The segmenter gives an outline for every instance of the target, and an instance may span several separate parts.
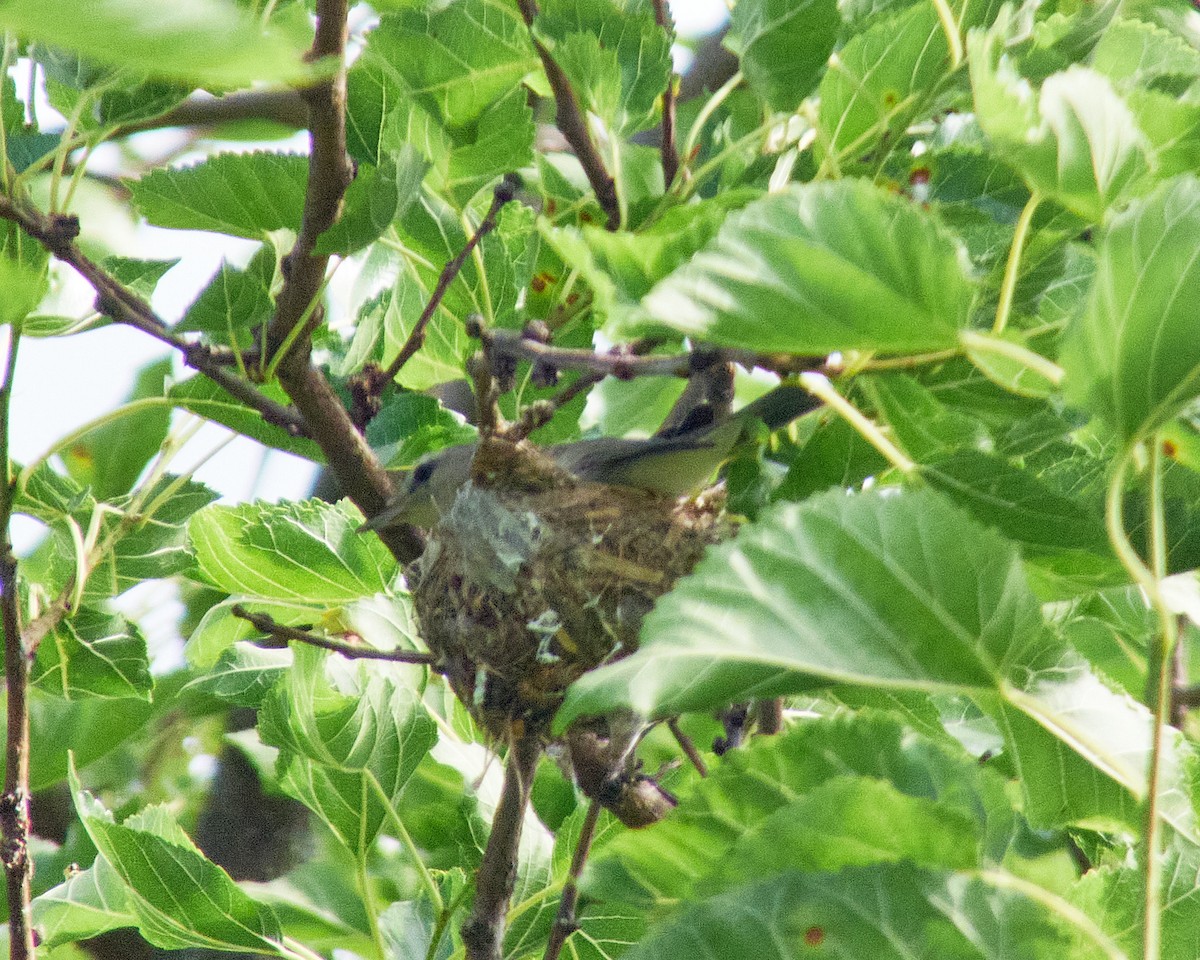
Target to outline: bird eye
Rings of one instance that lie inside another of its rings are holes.
[[[435,460],[428,460],[418,464],[414,469],[411,477],[410,488],[415,490],[428,482],[434,472],[436,465]]]

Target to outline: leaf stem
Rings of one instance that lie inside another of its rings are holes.
[[[1055,386],[1060,385],[1065,375],[1061,367],[1045,357],[1019,344],[999,337],[970,330],[964,330],[959,333],[959,338],[965,348],[982,353],[988,353],[1015,361],[1037,374]]]
[[[955,21],[953,12],[946,0],[931,0],[946,37],[951,59],[951,70],[957,69],[962,62],[964,53],[958,25]]]
[[[732,75],[707,101],[701,108],[690,128],[682,150],[682,161],[685,166],[689,166],[692,156],[704,127],[716,111],[728,97],[743,81],[743,75],[740,70]]]
[[[801,385],[841,415],[857,432],[883,455],[891,465],[906,475],[912,475],[916,470],[916,464],[891,441],[875,423],[865,416],[837,392],[829,380],[821,374],[806,372],[799,375]]]
[[[365,850],[361,849],[357,851],[356,864],[356,875],[373,942],[381,960],[386,960],[388,953],[379,923],[379,913],[374,898],[371,894],[369,875],[367,868]]]
[[[1161,592],[1161,579],[1165,572],[1166,536],[1161,484],[1161,445],[1155,436],[1152,442],[1149,477],[1150,553],[1152,568],[1145,565],[1129,540],[1125,529],[1123,503],[1125,480],[1137,446],[1136,439],[1128,443],[1117,459],[1106,495],[1106,529],[1114,551],[1133,580],[1143,591],[1159,619],[1159,632],[1151,641],[1149,664],[1148,691],[1152,715],[1151,748],[1144,809],[1143,838],[1144,899],[1143,908],[1143,957],[1147,960],[1158,960],[1161,954],[1161,922],[1162,866],[1159,854],[1162,838],[1159,810],[1159,793],[1162,771],[1164,734],[1169,708],[1169,662],[1176,642],[1177,624]]]
[[[1042,199],[1041,195],[1035,191],[1030,196],[1016,224],[1000,292],[995,319],[992,330],[993,334],[1001,334],[1005,328],[1010,315],[1017,282],[1022,251],[1028,236],[1033,217]]]

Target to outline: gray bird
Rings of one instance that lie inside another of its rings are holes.
[[[680,496],[693,491],[709,480],[753,422],[762,421],[772,432],[817,407],[820,402],[801,387],[785,384],[777,387],[728,418],[713,423],[711,408],[701,407],[672,432],[643,439],[601,437],[543,448],[559,466],[585,482],[638,488],[670,496]],[[361,530],[381,530],[404,523],[431,528],[453,504],[459,489],[469,480],[476,443],[450,447],[424,457],[405,477],[401,488],[381,512],[370,519]]]

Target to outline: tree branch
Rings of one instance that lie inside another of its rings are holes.
[[[321,310],[309,308],[323,287],[329,256],[315,252],[319,236],[336,222],[353,171],[346,149],[345,118],[346,93],[345,48],[347,36],[347,0],[318,0],[316,35],[308,59],[336,58],[340,66],[332,77],[302,92],[308,105],[311,148],[304,211],[297,240],[284,262],[285,279],[268,332],[269,353],[286,350],[276,369],[281,383],[309,427],[311,438],[320,446],[342,490],[368,517],[379,513],[394,492],[392,482],[325,377],[310,363],[310,331],[321,321]],[[412,528],[396,527],[378,532],[397,560],[405,563],[419,555],[424,544],[419,533]]]
[[[538,11],[535,0],[517,0],[522,15],[530,30],[532,43],[541,60],[556,102],[556,125],[574,151],[607,218],[607,229],[614,231],[621,226],[621,217],[614,179],[608,172],[597,148],[590,135],[586,120],[565,73],[542,43],[533,36],[533,23]]]
[[[306,425],[296,411],[267,398],[251,384],[230,372],[208,347],[175,334],[153,311],[144,300],[125,287],[81,251],[75,242],[79,230],[76,217],[59,215],[47,216],[24,204],[0,195],[0,218],[14,222],[58,259],[74,268],[96,290],[96,309],[115,322],[135,328],[179,351],[187,364],[216,383],[237,399],[259,412],[267,422],[280,427],[297,436],[306,436]]]
[[[466,960],[500,960],[507,909],[515,882],[520,838],[534,773],[541,751],[540,734],[527,726],[523,732],[515,737],[509,752],[501,797],[495,812],[486,848],[477,875],[475,901],[470,915],[462,926],[461,933],[466,950]]]
[[[111,135],[112,140],[147,131],[180,127],[207,127],[244,120],[266,120],[299,129],[306,125],[308,113],[303,95],[297,89],[281,90],[243,90],[219,97],[193,96],[164,114],[119,127]]]
[[[617,348],[606,353],[597,353],[591,350],[555,347],[530,338],[518,331],[479,328],[479,333],[485,350],[493,360],[506,357],[526,360],[549,368],[581,370],[600,376],[611,376],[626,380],[641,376],[665,376],[688,377],[717,363],[732,362],[747,367],[760,367],[784,375],[801,372],[824,369],[825,358],[759,353],[744,350],[703,348],[684,353],[668,355],[635,355],[628,349]]]
[[[660,154],[664,178],[664,190],[669,191],[679,169],[679,159],[675,139],[675,109],[674,74],[672,70],[662,97],[662,114]],[[674,34],[674,26],[666,0],[653,0],[656,23],[670,34]]]
[[[548,939],[544,960],[557,960],[567,939],[578,927],[575,911],[578,899],[578,882],[587,859],[595,834],[601,808],[599,801],[592,800],[587,813],[576,845],[566,881],[564,885],[557,914]]]
[[[233,615],[249,622],[257,629],[271,637],[284,642],[296,641],[340,654],[351,659],[369,659],[434,666],[439,659],[435,654],[416,651],[397,650],[387,651],[340,641],[318,635],[303,629],[280,624],[267,614],[253,612],[236,603],[231,609]]]
[[[0,386],[0,467],[3,471],[0,486],[0,622],[3,626],[5,674],[7,691],[6,760],[4,791],[0,799],[0,855],[5,874],[11,960],[33,960],[35,949],[30,910],[32,865],[28,849],[30,821],[29,808],[29,721],[28,698],[31,655],[21,631],[17,564],[11,544],[10,529],[14,490],[8,450],[10,404],[20,332],[18,324],[10,327],[9,349],[3,382]]]

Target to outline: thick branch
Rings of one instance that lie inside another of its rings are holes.
[[[111,137],[118,138],[146,131],[179,127],[207,127],[243,120],[267,120],[298,129],[305,126],[308,116],[305,100],[299,91],[289,89],[285,90],[244,90],[219,97],[193,96],[166,113],[118,128]]]
[[[8,445],[10,406],[16,357],[20,336],[18,326],[10,328],[9,352],[0,393],[0,573],[0,622],[3,626],[5,674],[7,692],[6,759],[4,791],[0,799],[0,858],[5,872],[10,948],[10,960],[33,960],[35,949],[30,912],[32,863],[29,854],[29,721],[28,698],[31,653],[22,635],[16,560],[12,549],[10,530],[14,490],[10,472]]]
[[[461,930],[467,960],[500,960],[507,909],[515,882],[521,832],[534,774],[541,751],[539,732],[527,728],[512,744],[508,757],[502,794],[494,815],[488,842],[477,875],[475,899],[472,911]]]
[[[566,75],[543,44],[535,37],[531,40],[541,60],[556,102],[556,125],[574,151],[607,217],[607,229],[616,231],[620,226],[621,217],[614,179],[608,172],[588,129],[587,121]],[[518,0],[518,5],[532,35],[533,22],[538,12],[535,0]]]
[[[267,398],[251,384],[232,373],[202,344],[192,342],[172,332],[144,300],[125,287],[81,251],[74,241],[78,231],[78,220],[67,216],[46,216],[32,208],[6,197],[0,196],[0,218],[14,222],[58,259],[68,264],[87,280],[96,292],[96,309],[115,322],[140,330],[179,351],[188,365],[202,373],[236,398],[259,412],[266,421],[282,428],[294,435],[305,435],[305,424],[296,412]]]
[[[304,210],[297,240],[285,261],[285,280],[268,333],[270,351],[288,350],[277,367],[280,382],[310,428],[310,437],[321,447],[342,489],[368,517],[379,513],[393,493],[392,482],[323,374],[311,365],[309,332],[320,320],[320,310],[309,308],[322,289],[329,256],[315,253],[318,237],[337,221],[344,193],[353,175],[346,149],[345,122],[345,59],[347,0],[320,0],[317,6],[317,28],[310,59],[335,58],[341,65],[333,77],[304,91],[309,110],[311,152]],[[378,534],[401,563],[415,558],[423,548],[419,534],[412,529],[392,528]]]
[[[417,651],[397,650],[381,650],[336,640],[301,629],[277,623],[270,615],[249,611],[238,603],[230,609],[234,616],[245,620],[267,635],[282,642],[296,641],[337,653],[351,659],[369,659],[434,666],[439,659],[435,654]]]

